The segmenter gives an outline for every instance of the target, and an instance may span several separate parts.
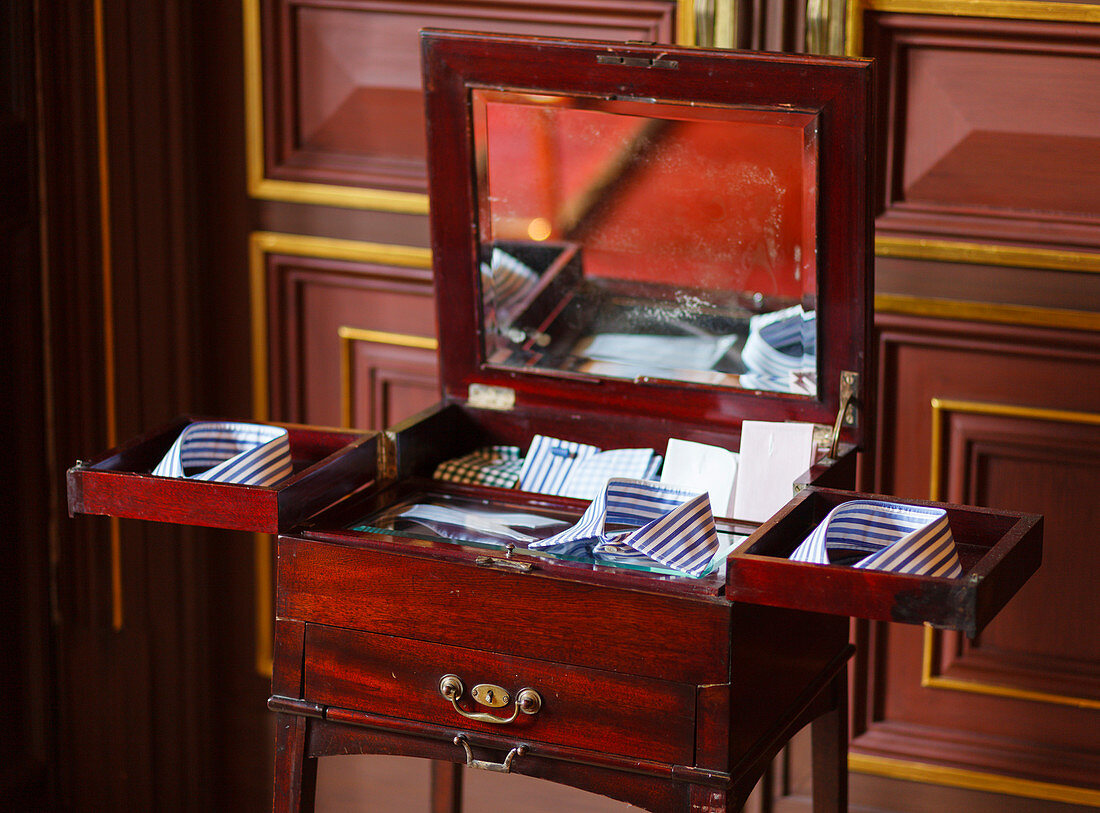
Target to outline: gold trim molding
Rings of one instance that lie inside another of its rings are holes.
[[[412,268],[431,269],[431,251],[425,248],[270,232],[254,232],[249,237],[249,276],[250,280],[253,401],[253,418],[260,421],[270,420],[267,342],[269,328],[267,317],[265,259],[268,254],[277,254],[371,263]],[[255,623],[256,633],[255,667],[259,675],[270,676],[273,666],[273,634],[272,623],[274,607],[272,591],[272,536],[265,534],[254,534]]]
[[[931,398],[931,465],[929,495],[931,500],[941,501],[945,498],[942,472],[946,424],[949,413],[961,413],[1066,423],[1100,426],[1100,414],[1003,404]],[[1027,690],[1005,685],[943,677],[933,674],[933,661],[940,633],[925,626],[922,654],[921,687],[960,691],[1069,706],[1086,709],[1100,709],[1100,701],[1090,698]]]
[[[304,235],[261,231],[251,233],[252,247],[263,252],[337,260],[372,263],[405,267],[431,269],[431,250],[426,248]]]
[[[876,236],[874,243],[876,256],[891,257],[1000,266],[1007,266],[1089,273],[1100,273],[1100,253],[1083,252],[1015,246],[881,236]]]
[[[245,117],[247,182],[249,195],[255,198],[287,202],[422,215],[429,213],[429,198],[426,194],[305,182],[289,181],[267,178],[264,174],[264,150],[262,44],[260,14],[260,0],[242,0],[244,45]],[[716,0],[677,0],[676,25],[676,42],[682,45],[695,45],[699,26],[696,15],[710,13],[714,16],[717,38],[715,44],[720,47],[734,47],[734,0],[718,0],[719,7],[710,8]],[[728,13],[721,13],[726,5]]]
[[[428,194],[271,179],[264,176],[264,144],[262,50],[260,15],[260,0],[242,0],[243,8],[246,155],[248,193],[255,198],[288,202],[423,215],[428,214]]]
[[[937,646],[937,631],[926,625],[923,639],[921,687],[966,692],[1020,700],[1031,701],[1059,705],[1066,705],[1083,709],[1100,710],[1100,700],[1089,698],[1020,689],[1010,686],[944,677],[933,673],[934,656]]]
[[[676,23],[676,42],[680,45],[691,46],[696,44],[696,35],[697,27],[696,22],[697,4],[696,0],[677,0]],[[700,0],[702,4],[709,0]]]
[[[1068,423],[1076,423],[1088,425],[1100,425],[1100,414],[1005,404],[934,398],[930,402],[932,413],[931,440],[931,470],[929,494],[932,501],[940,501],[944,498],[941,474],[942,464],[943,425],[948,412],[956,412]]]
[[[264,257],[269,254],[277,254],[377,264],[409,268],[430,269],[432,262],[431,250],[425,248],[303,235],[261,231],[251,233],[249,255],[252,325],[253,413],[257,420],[268,420],[268,362],[266,349],[268,332],[266,302]]]
[[[863,43],[862,17],[864,12],[902,13],[1063,22],[1093,23],[1100,22],[1100,5],[1063,2],[1044,2],[1033,0],[848,0],[845,53],[855,56],[861,55]]]
[[[876,294],[874,301],[876,312],[1029,326],[1100,331],[1100,312],[1069,310],[1031,306],[905,296],[906,295]]]
[[[1021,779],[995,774],[850,752],[848,759],[849,771],[889,778],[980,791],[1095,807],[1100,807],[1100,791],[1091,789],[1032,780]]]
[[[881,257],[1030,268],[1085,273],[1100,273],[1100,253],[1081,252],[1040,248],[877,236],[875,240],[875,255]],[[875,310],[881,312],[1067,329],[1100,330],[1100,312],[1021,305],[880,294],[875,297]]]
[[[256,632],[255,655],[255,669],[259,675],[269,677],[273,674],[274,641],[273,637],[274,607],[272,558],[274,548],[272,535],[257,533],[253,535],[253,555],[255,591],[254,624]]]
[[[717,48],[735,48],[738,39],[737,22],[738,0],[677,0],[677,44],[681,45]]]
[[[351,427],[353,418],[352,387],[353,381],[352,346],[354,342],[367,342],[434,351],[438,350],[438,342],[435,338],[342,326],[339,326],[337,333],[340,340],[341,378],[341,422],[343,427]]]
[[[438,349],[438,342],[435,338],[356,328],[348,326],[340,326],[338,330],[338,336],[343,340],[368,342],[423,349],[434,351]]]
[[[117,447],[117,409],[113,290],[113,264],[111,231],[109,138],[108,125],[105,35],[103,17],[103,0],[95,0],[93,8],[97,150],[99,194],[102,312],[106,429],[107,447]],[[108,526],[110,570],[111,616],[112,629],[117,633],[124,627],[124,598],[122,568],[122,541],[119,519],[112,517]]]
[[[247,184],[249,195],[255,198],[278,201],[420,215],[429,213],[429,196],[425,194],[266,178],[264,174],[264,136],[262,48],[260,0],[242,0]],[[736,0],[676,0],[675,40],[678,44],[693,46],[702,32],[709,31],[715,47],[734,47],[736,40]]]

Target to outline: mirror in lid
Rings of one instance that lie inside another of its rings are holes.
[[[636,382],[680,382],[815,397],[817,393],[817,113],[808,111],[477,88],[471,91],[478,216],[483,363],[491,367],[549,374],[586,375]]]

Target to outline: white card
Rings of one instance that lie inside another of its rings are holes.
[[[808,470],[813,461],[814,447],[814,425],[809,423],[744,421],[742,427],[740,454],[740,471],[735,495],[733,516],[739,519],[764,522],[793,497],[793,481]]]
[[[660,480],[665,483],[695,490],[708,492],[714,516],[732,517],[733,499],[738,469],[738,455],[726,449],[705,444],[670,438],[667,445],[665,459]]]

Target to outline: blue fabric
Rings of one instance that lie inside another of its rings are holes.
[[[540,435],[536,435],[533,439],[523,463],[519,478],[519,486],[521,490],[552,494],[559,494],[571,470],[577,462],[600,452],[598,447]]]
[[[499,313],[504,314],[523,302],[539,281],[539,275],[532,269],[508,253],[498,248],[494,248],[488,263],[483,262],[480,267],[483,292],[491,292],[493,301]]]
[[[661,456],[655,454],[652,449],[637,448],[635,449],[617,449],[600,452],[575,461],[568,473],[558,493],[564,496],[588,500],[595,499],[613,476],[645,480],[652,479],[662,462]]]
[[[540,435],[536,435],[532,440],[519,475],[519,488],[523,490],[590,500],[599,495],[611,477],[623,477],[635,479],[653,479],[660,467],[662,458],[651,449],[618,449],[603,451],[598,447]]]
[[[807,391],[816,380],[816,313],[803,311],[800,305],[752,317],[748,336],[741,357],[747,371],[740,376],[743,388],[773,391]]]
[[[293,474],[288,432],[284,429],[272,426],[234,422],[197,422],[186,426],[167,453],[152,471],[153,475],[261,486],[269,486]]]
[[[528,547],[568,556],[589,555],[598,560],[603,556],[620,561],[627,557],[654,561],[662,565],[696,576],[706,571],[720,546],[708,495],[647,481],[613,477],[573,527],[539,542],[533,542]]]
[[[936,508],[868,500],[856,500],[838,505],[788,558],[796,561],[828,565],[837,559],[853,560],[847,563],[856,568],[881,570],[898,573],[953,578],[961,577],[962,571],[946,512]]]

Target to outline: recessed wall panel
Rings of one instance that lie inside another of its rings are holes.
[[[1020,20],[965,19],[951,16],[867,13],[864,53],[878,58],[884,86],[880,151],[884,169],[878,233],[914,236],[931,234],[975,242],[1006,241],[1065,246],[1100,247],[1100,98],[1100,26]]]
[[[1096,502],[1089,495],[1100,487],[1100,391],[1088,385],[1100,371],[1100,337],[1093,333],[880,314],[876,315],[880,383],[876,488],[886,493],[1012,508],[1044,514],[1043,565],[977,640],[895,625],[876,625],[864,644],[872,654],[864,666],[868,690],[855,716],[852,753],[918,766],[980,774],[987,789],[1042,794],[1042,798],[1099,798],[1100,754],[1094,749],[1099,655],[1092,632],[1100,622],[1094,597]]]
[[[264,21],[261,47],[270,70],[264,72],[264,177],[281,180],[426,193],[426,144],[420,81],[418,31],[423,27],[598,39],[672,42],[676,0],[581,2],[553,0],[531,3],[501,2],[497,3],[305,0],[266,0],[260,5]]]
[[[329,259],[271,254],[266,257],[269,321],[280,329],[268,336],[271,417],[296,422],[338,426],[346,418],[341,330],[349,328],[434,338],[435,330],[434,301],[427,271]]]

